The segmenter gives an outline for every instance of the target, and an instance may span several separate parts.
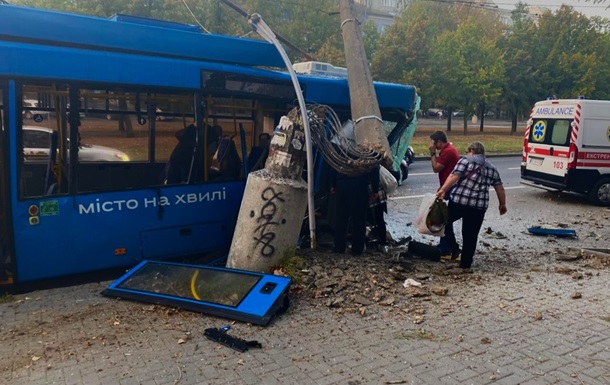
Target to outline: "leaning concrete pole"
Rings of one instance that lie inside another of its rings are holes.
[[[340,0],[341,31],[343,37],[349,88],[352,118],[356,123],[355,128],[355,135],[357,144],[364,149],[377,152],[382,155],[386,163],[393,162],[390,147],[384,130],[379,107],[362,39],[360,23],[355,16],[353,0]]]
[[[226,266],[232,268],[269,273],[273,267],[278,265],[286,253],[293,250],[297,242],[307,205],[307,184],[301,179],[306,158],[305,135],[299,110],[294,108],[288,115],[282,117],[272,139],[268,158],[264,169],[249,174]]]

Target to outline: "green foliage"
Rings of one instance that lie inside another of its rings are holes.
[[[367,56],[368,61],[371,62],[372,58],[372,54],[376,51],[380,35],[374,22],[370,20],[361,27],[363,42]]]
[[[303,270],[306,264],[304,258],[295,254],[295,248],[288,248],[283,254],[278,266],[272,267],[272,272],[279,273],[286,276],[290,277],[296,284],[301,284],[303,277]]]
[[[15,297],[11,294],[2,294],[0,297],[0,304],[10,303],[15,301]]]
[[[374,79],[384,81],[415,85],[421,98],[423,110],[433,107],[466,111],[463,124],[466,131],[469,115],[477,112],[480,103],[510,111],[516,125],[517,119],[527,115],[534,102],[552,95],[568,99],[584,94],[587,98],[610,99],[610,20],[597,17],[589,19],[565,5],[555,12],[548,12],[533,19],[527,13],[527,4],[518,3],[510,25],[502,23],[495,12],[462,2],[399,0],[401,14],[387,31],[379,33],[371,21],[362,25],[363,42]],[[252,30],[245,17],[218,0],[10,0],[12,4],[106,17],[120,13],[203,26],[208,32],[261,39]],[[339,0],[231,0],[248,14],[258,13],[275,32],[318,60],[345,67],[345,58],[340,27]],[[305,60],[299,52],[286,47],[292,62]],[[358,7],[358,19],[363,18],[366,9]]]
[[[409,6],[387,31],[379,39],[372,63],[372,73],[375,79],[392,82],[416,85],[423,102],[422,108],[432,107],[438,97],[432,88],[431,83],[434,76],[431,66],[433,53],[435,49],[435,38],[445,31],[454,31],[457,27],[457,20],[452,15],[448,4],[438,2],[414,1]]]
[[[433,53],[433,66],[436,76],[433,80],[433,84],[438,93],[444,92],[447,105],[454,107],[461,107],[464,111],[464,132],[466,132],[468,119],[480,102],[487,103],[497,98],[501,93],[501,85],[504,80],[504,62],[499,50],[496,46],[493,37],[486,36],[484,28],[475,19],[469,18],[462,22],[455,32],[446,31],[436,39],[436,49]]]

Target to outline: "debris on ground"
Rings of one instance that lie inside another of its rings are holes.
[[[490,238],[501,239],[505,239],[508,237],[503,234],[504,233],[494,231],[491,227],[488,227],[482,234],[483,237]]]
[[[413,286],[414,287],[419,287],[422,285],[421,283],[414,280],[414,279],[409,278],[404,281],[403,285],[405,288]]]
[[[534,226],[527,229],[529,233],[535,235],[552,236],[561,238],[562,237],[576,237],[576,231],[573,229],[562,228],[549,225],[541,225],[539,226]]]

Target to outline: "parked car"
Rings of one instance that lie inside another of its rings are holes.
[[[454,111],[452,115],[454,116],[452,117],[463,117],[464,115],[464,111]]]
[[[44,111],[34,110],[39,107],[38,105],[38,101],[34,99],[23,99],[23,107],[25,108],[22,112],[24,118],[29,119],[36,120],[34,121],[40,122],[45,119],[49,119],[50,115],[50,111]]]
[[[48,159],[51,142],[51,137],[53,130],[45,128],[25,126],[23,129],[23,145],[24,156],[26,160],[43,159]],[[121,151],[113,148],[97,145],[85,144],[81,142],[79,145],[79,161],[84,162],[90,162],[105,161],[114,162],[129,161],[128,155]]]

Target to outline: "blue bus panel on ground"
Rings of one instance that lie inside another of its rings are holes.
[[[287,277],[230,269],[164,262],[143,261],[122,277],[111,284],[102,294],[112,297],[117,297],[181,308],[215,316],[263,325],[267,325],[275,314],[286,306],[288,290],[292,280]]]

